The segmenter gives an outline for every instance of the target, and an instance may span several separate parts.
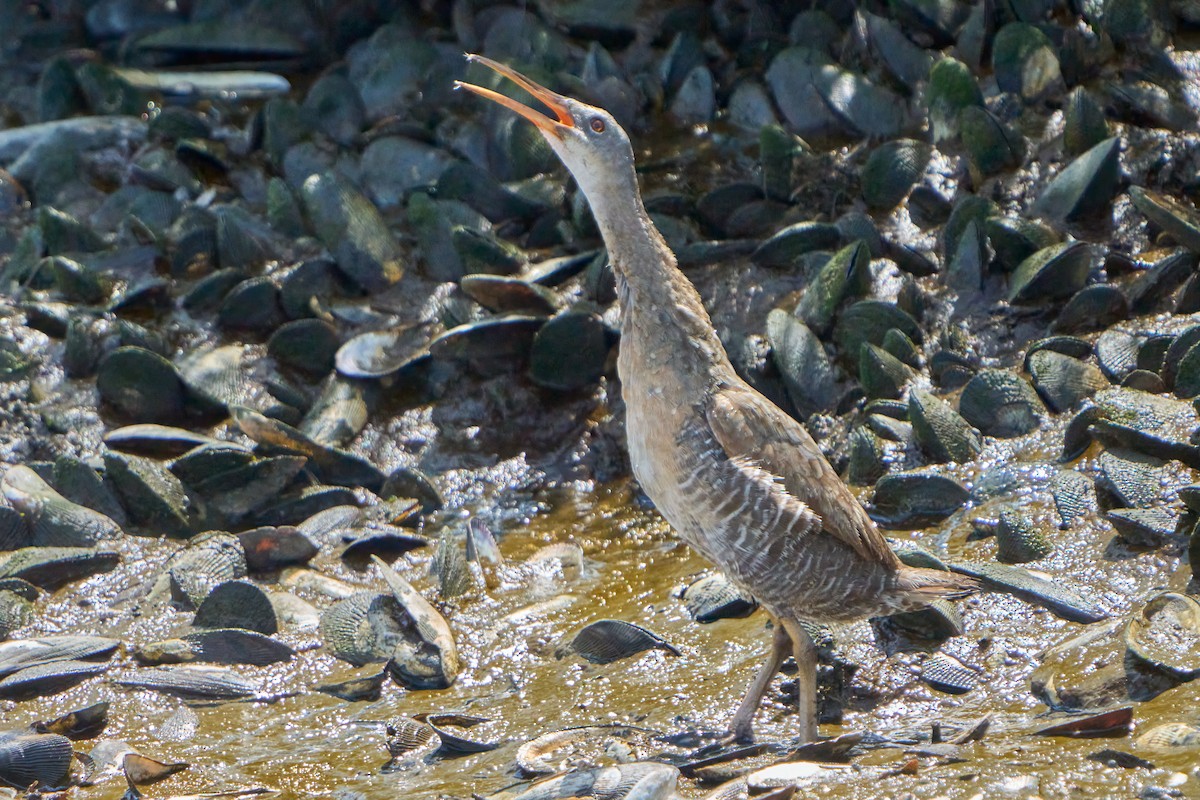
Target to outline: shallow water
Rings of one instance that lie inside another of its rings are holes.
[[[307,689],[346,668],[320,649],[315,630],[285,629],[280,637],[303,652],[291,664],[239,669],[273,692],[302,692],[274,703],[242,702],[195,706],[200,725],[190,742],[162,740],[155,731],[183,701],[112,685],[102,677],[50,698],[2,706],[5,728],[51,717],[100,700],[112,702],[107,737],[121,738],[152,758],[190,761],[192,768],[145,792],[149,797],[261,784],[288,795],[455,797],[488,794],[519,784],[513,757],[519,744],[547,731],[575,725],[626,722],[666,734],[692,733],[691,748],[722,731],[769,642],[765,614],[700,626],[689,619],[676,592],[709,566],[676,540],[653,511],[644,510],[631,482],[596,488],[584,484],[529,493],[507,488],[478,502],[477,512],[495,520],[506,565],[494,590],[476,583],[470,593],[442,606],[455,633],[464,667],[455,686],[445,691],[406,691],[389,682],[380,701],[350,703]],[[858,665],[842,723],[821,726],[824,737],[862,730],[896,742],[855,759],[856,769],[813,791],[829,797],[898,796],[1104,796],[1136,794],[1144,786],[1181,782],[1184,793],[1200,792],[1192,754],[1147,756],[1158,770],[1108,768],[1085,757],[1107,747],[1136,752],[1130,740],[1072,740],[1029,735],[1050,722],[1027,683],[1041,650],[1084,630],[1006,595],[988,594],[960,603],[967,632],[943,648],[980,672],[980,687],[957,698],[934,691],[917,679],[918,656],[907,652],[886,659],[866,622],[836,631],[839,656]],[[139,645],[188,628],[191,614],[173,611],[145,592],[178,542],[132,537],[121,544],[127,560],[121,571],[61,590],[39,615],[33,633],[97,632]],[[1108,526],[1092,518],[1075,530],[1054,532],[1055,552],[1034,566],[1070,582],[1101,608],[1122,615],[1159,589],[1184,589],[1188,568],[1167,550],[1113,558]],[[383,721],[394,716],[457,710],[493,720],[471,731],[501,745],[490,753],[444,758],[386,775]],[[554,654],[575,629],[600,617],[629,620],[655,630],[682,651],[678,658],[656,649],[606,666]],[[905,763],[904,746],[926,741],[935,722],[949,734],[990,712],[995,717],[984,741],[963,747],[959,761],[922,757],[916,774],[880,775]],[[958,559],[991,560],[994,543],[965,540],[972,509],[926,530],[891,532]],[[1061,435],[1052,428],[986,454],[980,464],[1023,466],[1034,476],[1052,472],[1045,445]],[[1135,708],[1136,733],[1164,721],[1196,720],[1197,689],[1186,684]],[[582,576],[530,569],[523,563],[538,547],[558,542],[578,542],[587,557]],[[777,681],[756,721],[763,741],[787,741],[795,734],[793,713]],[[381,588],[375,572],[356,573],[335,558],[327,546],[310,567],[351,584]],[[395,566],[430,598],[437,594],[426,568],[432,553],[415,551]],[[111,774],[75,796],[116,799],[126,787]],[[1006,502],[1029,506],[1048,523],[1053,511],[1037,491]],[[639,757],[682,756],[686,748],[642,744]],[[492,478],[531,473],[520,461],[487,469]],[[322,609],[333,600],[299,588],[295,593]],[[107,674],[114,677],[133,665],[122,653]]]

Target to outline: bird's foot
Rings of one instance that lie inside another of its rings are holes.
[[[753,744],[755,741],[752,724],[748,723],[743,724],[735,722],[729,733],[720,740],[722,744],[726,746],[739,745],[746,745]]]

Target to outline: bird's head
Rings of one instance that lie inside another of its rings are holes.
[[[465,89],[497,103],[519,114],[534,124],[575,178],[595,211],[599,212],[607,197],[629,197],[630,180],[635,197],[637,193],[633,152],[628,136],[611,115],[605,110],[556,93],[538,84],[505,65],[482,56],[469,54],[467,60],[486,66],[520,86],[548,109],[551,116],[491,89],[458,80],[455,87]]]

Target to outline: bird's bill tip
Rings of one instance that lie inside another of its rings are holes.
[[[478,54],[466,53],[468,62],[481,64],[496,72],[519,86],[548,108],[558,119],[554,119],[496,91],[464,81],[456,80],[453,85],[457,89],[465,89],[502,105],[525,117],[543,131],[559,136],[561,127],[575,128],[574,119],[566,102],[566,98],[540,85],[508,66]]]

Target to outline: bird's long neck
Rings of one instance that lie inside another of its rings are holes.
[[[638,191],[636,179],[631,174],[629,191],[586,192],[603,239],[617,280],[622,316],[623,337],[640,340],[640,345],[674,349],[681,358],[680,345],[700,354],[710,367],[728,365],[728,359],[715,333],[709,316],[696,289],[677,266],[676,257],[646,212]]]

